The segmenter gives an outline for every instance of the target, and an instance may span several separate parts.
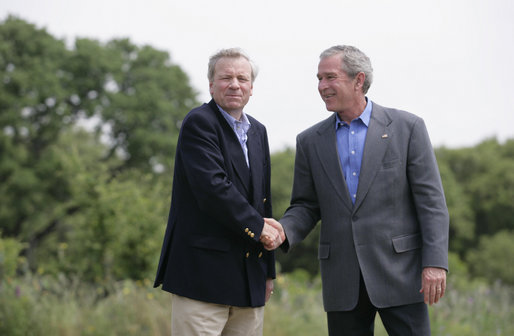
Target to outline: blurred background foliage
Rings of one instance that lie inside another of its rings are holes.
[[[71,46],[20,18],[8,16],[0,25],[0,335],[114,335],[169,335],[169,296],[151,288],[157,264],[169,207],[174,153],[181,120],[190,109],[198,105],[197,93],[180,67],[172,62],[169,54],[149,46],[136,46],[125,38],[104,43],[90,39],[77,39]],[[501,143],[492,137],[470,148],[437,148],[436,152],[450,212],[450,267],[448,296],[430,312],[435,334],[450,335],[514,334],[512,310],[514,271],[511,265],[514,245],[514,138]],[[319,224],[303,243],[289,254],[277,253],[280,275],[276,282],[277,293],[266,309],[265,335],[304,335],[325,334],[325,319],[321,303],[317,253]],[[289,205],[295,154],[293,149],[272,153],[272,188],[274,217],[279,219]],[[378,324],[377,335],[385,334]]]

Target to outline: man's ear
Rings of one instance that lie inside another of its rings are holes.
[[[356,76],[356,89],[362,90],[362,86],[363,87],[366,75],[362,72],[359,72]]]

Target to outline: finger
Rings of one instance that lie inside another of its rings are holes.
[[[281,243],[285,241],[286,237],[284,231],[281,231],[280,234]]]
[[[264,247],[267,251],[273,251],[274,249],[272,245],[265,244]]]
[[[439,297],[442,298],[446,292],[446,286],[441,286],[441,293],[438,294],[440,294]]]
[[[440,294],[441,288],[437,286],[434,286],[432,290],[431,301],[430,306],[438,301],[438,297]]]
[[[433,303],[437,303],[442,297],[444,294],[444,292],[442,284],[437,284],[434,289],[434,296]]]
[[[261,234],[261,236],[268,236],[270,240],[275,240],[278,235],[278,231],[272,227],[266,224],[265,225]]]
[[[432,295],[430,287],[423,289],[424,295],[424,300],[425,304],[429,305],[431,301],[431,295]]]

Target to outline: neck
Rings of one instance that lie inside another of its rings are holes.
[[[241,121],[242,115],[242,111],[232,111],[228,112],[227,110],[227,114],[228,113],[235,119],[239,121]]]
[[[365,97],[361,97],[363,98],[355,102],[355,104],[351,107],[345,110],[337,112],[341,120],[349,124],[351,123],[351,121],[359,117],[363,112],[366,107],[367,103]]]

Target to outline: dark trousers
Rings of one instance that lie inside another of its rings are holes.
[[[370,300],[361,275],[359,294],[359,300],[357,306],[351,311],[327,312],[328,330],[330,336],[370,336],[374,335],[374,322],[377,311],[388,334],[392,336],[430,336],[430,329],[427,305],[424,302],[394,307],[384,308],[377,308],[373,306]]]

